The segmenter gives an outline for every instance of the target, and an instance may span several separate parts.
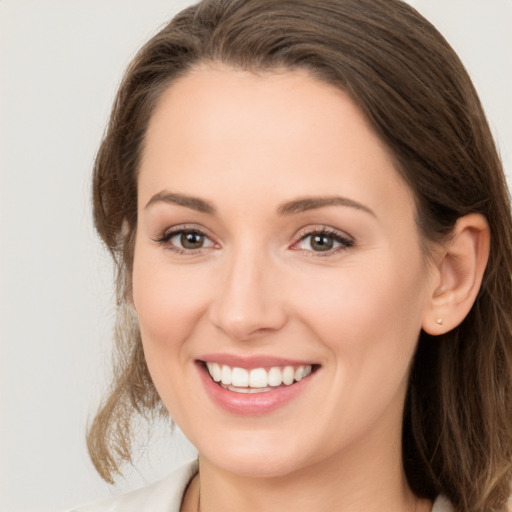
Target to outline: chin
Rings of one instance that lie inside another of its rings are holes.
[[[248,442],[212,443],[213,449],[199,450],[199,459],[205,458],[211,464],[227,472],[248,478],[277,478],[286,476],[305,467],[310,461],[304,449],[304,444],[295,446],[286,446],[286,443],[265,443],[260,435],[255,434],[256,439],[252,442]]]

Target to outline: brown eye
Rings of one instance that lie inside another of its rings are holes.
[[[169,232],[160,238],[158,242],[167,248],[180,253],[192,252],[192,251],[206,248],[210,248],[214,246],[213,241],[205,234],[198,230],[186,229],[177,229],[177,230]]]
[[[334,241],[332,237],[327,235],[322,234],[312,235],[310,243],[311,247],[314,251],[326,251],[331,250],[334,246]]]
[[[205,236],[200,233],[196,232],[192,232],[182,232],[180,236],[180,245],[185,249],[197,249],[203,247],[205,240]]]
[[[314,253],[335,253],[341,250],[353,247],[354,243],[352,239],[348,238],[337,232],[331,232],[318,231],[314,232],[311,232],[301,238],[297,245],[298,249]]]

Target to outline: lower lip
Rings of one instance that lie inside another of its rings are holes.
[[[239,393],[227,390],[214,381],[202,362],[198,362],[197,366],[202,380],[208,394],[215,404],[230,413],[242,415],[260,415],[267,414],[283,406],[292,400],[305,390],[310,383],[314,374],[312,374],[298,382],[288,386],[281,386],[271,390],[259,393]]]

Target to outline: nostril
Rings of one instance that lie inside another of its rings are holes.
[[[210,320],[216,328],[220,330],[229,337],[238,341],[248,341],[269,335],[281,329],[287,323],[287,315],[283,307],[276,301],[265,304],[241,300],[237,302],[233,298],[225,297],[218,299],[212,307],[210,314]]]

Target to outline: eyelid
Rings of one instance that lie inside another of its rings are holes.
[[[344,239],[354,242],[353,237],[346,232],[337,228],[328,225],[322,224],[314,225],[309,225],[298,230],[294,237],[297,241],[298,240],[308,235],[315,234],[329,234],[336,235]]]
[[[292,248],[308,237],[315,235],[326,235],[332,237],[342,245],[339,247],[324,251],[325,252],[302,249],[293,249],[296,250],[301,250],[316,257],[322,257],[331,256],[341,251],[347,250],[355,245],[355,241],[353,237],[347,233],[338,229],[324,225],[320,225],[316,226],[309,226],[301,229],[295,236],[295,240],[292,245]]]
[[[217,245],[218,245],[214,239],[204,227],[193,224],[183,224],[166,228],[161,234],[157,235],[153,240],[159,244],[163,245],[168,249],[178,253],[192,255],[204,250],[209,249]],[[197,233],[211,241],[212,245],[208,247],[202,247],[195,249],[186,249],[169,243],[173,237],[184,232],[188,232]]]

